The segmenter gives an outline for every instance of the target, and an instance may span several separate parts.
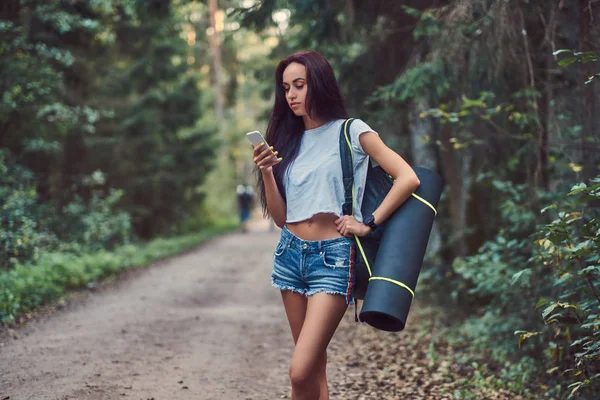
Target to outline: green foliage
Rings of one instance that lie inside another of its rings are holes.
[[[192,215],[197,215],[195,209],[201,207],[203,198],[194,194],[213,165],[213,158],[219,145],[215,138],[217,130],[215,125],[204,126],[198,123],[202,115],[202,97],[196,76],[190,73],[187,64],[172,61],[186,58],[187,46],[180,36],[172,9],[148,8],[140,5],[136,10],[141,20],[122,18],[114,27],[119,46],[114,55],[115,69],[108,72],[105,90],[101,92],[109,100],[120,105],[113,118],[104,120],[98,127],[98,139],[95,143],[106,153],[92,159],[97,168],[105,171],[113,185],[124,190],[120,206],[131,214],[136,233],[144,238],[168,233]],[[116,158],[106,156],[113,153]]]
[[[98,0],[92,2],[36,1],[15,0],[0,11],[0,146],[18,167],[29,174],[28,183],[10,196],[21,196],[20,204],[13,198],[11,207],[22,208],[27,216],[21,223],[23,229],[55,233],[61,243],[47,242],[44,250],[112,247],[130,239],[130,223],[138,235],[147,238],[170,232],[201,207],[203,197],[195,194],[212,165],[211,160],[218,145],[214,140],[215,128],[196,124],[201,117],[199,76],[184,62],[190,49],[182,37],[184,20],[174,10],[181,6],[174,3]],[[98,170],[105,174],[104,183],[92,187],[82,182]],[[27,251],[21,243],[17,259],[12,248],[7,258],[24,261],[37,250]],[[40,248],[29,232],[27,242],[34,249]],[[23,242],[23,236],[15,232],[14,243]]]
[[[550,285],[543,273],[524,268],[530,264],[534,252],[529,235],[534,232],[537,224],[536,204],[546,198],[551,198],[552,194],[539,192],[534,194],[530,192],[528,185],[514,183],[491,178],[490,183],[497,198],[501,199],[498,205],[502,226],[495,237],[485,242],[475,254],[454,259],[453,271],[459,279],[455,279],[455,287],[452,293],[461,303],[473,308],[477,315],[473,320],[465,324],[464,330],[481,348],[485,348],[488,342],[503,342],[507,345],[495,348],[496,356],[500,359],[517,355],[517,350],[507,344],[515,326],[535,325],[531,318],[531,311],[522,304],[535,303],[540,293],[548,293]]]
[[[390,104],[403,103],[409,100],[427,97],[431,96],[437,99],[441,98],[447,93],[450,88],[449,82],[445,79],[444,72],[444,64],[439,60],[435,61],[420,63],[405,71],[396,79],[391,83],[376,90],[367,101],[367,104],[373,104],[379,102],[386,104]]]
[[[61,233],[62,248],[74,247],[66,244],[75,244],[74,248],[82,248],[87,251],[105,249],[110,249],[118,245],[127,244],[131,238],[131,219],[128,213],[121,211],[116,211],[118,203],[123,196],[123,190],[112,190],[105,198],[98,192],[94,192],[87,203],[79,197],[64,207],[61,218],[56,230]]]
[[[535,332],[517,331],[520,346],[523,340],[539,335],[543,338],[532,345],[540,347],[549,357],[549,371],[559,373],[570,381],[569,387],[569,398],[578,393],[600,393],[600,329],[600,225],[600,213],[597,206],[600,200],[600,176],[591,180],[592,186],[581,183],[573,186],[567,198],[543,208],[542,212],[557,214],[557,218],[543,227],[534,235],[537,249],[532,258],[532,269],[546,276],[553,286],[550,296],[544,296],[537,302],[536,309],[540,309],[545,326]]]
[[[132,234],[129,214],[117,210],[117,206],[123,191],[113,190],[105,197],[100,191],[94,190],[89,201],[85,201],[79,197],[58,210],[51,206],[40,204],[33,173],[12,161],[7,151],[0,149],[0,227],[0,268],[5,268],[18,263],[22,264],[37,261],[43,252],[57,250],[79,252],[110,248],[128,243]],[[98,172],[85,180],[90,188],[103,182],[104,176]]]
[[[574,63],[581,63],[586,64],[590,62],[595,62],[600,60],[600,57],[596,53],[592,52],[579,52],[567,49],[561,49],[554,52],[553,55],[556,56],[562,54],[569,54],[566,57],[561,59],[558,63],[558,65],[564,68]],[[590,84],[596,78],[600,78],[600,73],[596,73],[588,78],[585,84]]]
[[[444,27],[442,23],[432,13],[427,11],[423,12],[417,9],[407,6],[403,6],[403,10],[409,15],[417,19],[418,20],[418,24],[413,32],[413,36],[416,40],[424,38],[433,37],[441,35],[444,31]]]
[[[0,149],[0,249],[0,270],[18,262],[25,262],[39,258],[42,247],[55,241],[54,235],[39,229],[39,211],[37,207],[38,197],[32,173],[11,160],[7,151]]]
[[[456,287],[452,293],[456,300],[477,314],[466,319],[460,329],[460,336],[468,338],[469,343],[491,355],[495,360],[513,360],[519,357],[518,347],[529,357],[537,357],[538,363],[530,371],[533,377],[549,372],[546,384],[548,392],[557,395],[564,392],[587,394],[598,393],[600,389],[597,381],[600,356],[598,341],[598,329],[600,310],[598,274],[600,270],[600,214],[597,206],[600,195],[600,176],[589,187],[584,184],[575,185],[566,198],[554,193],[537,193],[533,200],[527,186],[494,180],[493,186],[503,200],[500,206],[501,216],[505,223],[494,239],[486,241],[474,255],[458,258],[453,263],[453,273],[461,279],[453,278]],[[539,214],[535,212],[536,204],[553,202],[542,210],[543,215],[556,212],[557,218],[545,225],[539,225]],[[509,337],[514,332],[519,338],[516,346],[509,346]],[[526,304],[537,305],[534,309],[542,309],[541,318],[537,318],[533,307]],[[531,386],[532,382],[525,380],[523,385]],[[495,343],[491,350],[488,343]]]
[[[425,118],[429,116],[439,119],[440,123],[445,124],[459,123],[462,127],[467,123],[473,122],[479,120],[487,120],[499,114],[503,109],[501,105],[492,105],[496,95],[490,92],[485,91],[480,93],[478,98],[470,98],[464,95],[457,104],[447,103],[442,103],[439,107],[427,110],[421,114],[421,118]],[[452,111],[455,107],[456,111]]]

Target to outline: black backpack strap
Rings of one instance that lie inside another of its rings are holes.
[[[344,215],[353,215],[353,184],[354,180],[353,171],[351,140],[349,133],[350,126],[354,119],[348,118],[342,125],[339,138],[339,143],[341,162],[343,175],[344,195],[344,203],[342,207],[342,211]]]

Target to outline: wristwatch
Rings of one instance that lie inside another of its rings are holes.
[[[371,231],[375,231],[377,229],[378,225],[375,222],[374,217],[372,214],[364,218],[363,223],[368,226],[370,227]]]

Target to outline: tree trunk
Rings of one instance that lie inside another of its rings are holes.
[[[451,236],[449,244],[453,246],[452,257],[468,255],[468,247],[466,242],[467,224],[467,205],[469,198],[469,189],[466,178],[470,169],[472,158],[467,150],[462,150],[460,155],[450,141],[452,134],[452,127],[445,125],[441,130],[441,155],[441,169],[443,178],[447,184],[446,189],[449,206],[448,210],[451,223]]]
[[[212,55],[213,75],[213,84],[215,91],[215,106],[218,124],[221,131],[223,128],[224,117],[223,110],[223,93],[221,85],[221,68],[222,64],[221,60],[220,37],[216,22],[217,4],[217,0],[208,0],[209,10],[209,17],[211,29],[211,32],[208,36]]]
[[[430,119],[424,119],[420,118],[420,114],[430,108],[425,99],[417,100],[411,105],[409,113],[409,129],[412,159],[414,165],[424,167],[433,171],[438,171],[437,159],[435,151],[432,147],[432,140],[435,128]],[[426,257],[435,262],[439,262],[442,245],[442,240],[439,223],[435,220],[432,230],[427,248]]]

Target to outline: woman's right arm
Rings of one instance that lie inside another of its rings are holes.
[[[267,208],[276,225],[281,228],[284,226],[286,219],[286,204],[277,186],[273,171],[273,166],[281,162],[282,158],[276,157],[278,152],[273,152],[271,148],[267,148],[261,151],[263,144],[260,144],[254,148],[254,161],[261,171],[264,186]]]
[[[276,225],[281,228],[284,226],[286,219],[286,204],[278,189],[272,169],[273,168],[269,168],[269,171],[261,170],[265,189],[267,207]]]

